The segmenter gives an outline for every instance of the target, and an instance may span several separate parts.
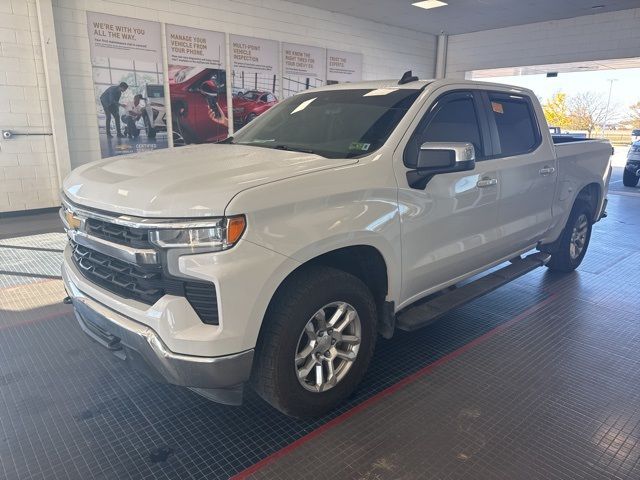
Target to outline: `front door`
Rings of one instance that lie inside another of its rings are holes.
[[[423,189],[410,187],[402,160],[396,159],[396,176],[399,186],[399,206],[401,215],[403,280],[401,306],[408,304],[499,258],[496,248],[497,228],[497,202],[499,195],[498,174],[492,161],[485,159],[490,142],[479,92],[456,90],[439,96],[435,101],[427,101],[430,106],[421,119],[400,155],[415,155],[423,142],[468,142],[473,144],[476,152],[476,168],[471,171],[440,174],[434,176]]]

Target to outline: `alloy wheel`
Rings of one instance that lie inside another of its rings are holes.
[[[296,375],[301,385],[307,390],[314,392],[324,392],[338,384],[346,375],[353,365],[357,357],[361,341],[361,321],[355,308],[346,302],[333,302],[322,307],[310,318],[299,338],[295,358]]]

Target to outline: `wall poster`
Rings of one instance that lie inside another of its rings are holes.
[[[287,43],[283,43],[283,60],[284,64],[283,77],[283,97],[287,98],[294,95],[299,92],[311,88],[322,86],[326,84],[326,50],[323,48]]]
[[[227,77],[226,73],[225,34],[188,27],[170,25],[166,25],[166,33],[169,85],[173,126],[174,146],[196,143],[217,142],[227,137],[228,133]]]
[[[278,102],[277,95],[279,87],[279,64],[278,41],[235,35],[230,35],[232,67],[232,83],[234,128],[238,129],[269,109]]]
[[[327,50],[327,84],[357,82],[362,80],[362,70],[363,58],[362,54],[356,53],[333,50]]]
[[[165,99],[163,80],[161,40],[161,28],[159,23],[92,12],[87,12],[87,20],[101,152],[102,158],[167,147]]]

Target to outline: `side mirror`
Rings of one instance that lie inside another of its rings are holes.
[[[426,142],[421,145],[417,157],[415,168],[407,172],[407,177],[410,187],[423,189],[431,178],[437,174],[450,173],[454,172],[469,171],[475,169],[475,150],[473,144],[466,142]]]

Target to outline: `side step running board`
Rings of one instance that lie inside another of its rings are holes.
[[[428,301],[409,308],[398,314],[396,325],[400,330],[412,331],[427,325],[446,313],[496,289],[509,282],[547,263],[551,257],[548,253],[538,252],[523,258],[517,257],[507,266],[484,276],[470,283],[442,294]]]

